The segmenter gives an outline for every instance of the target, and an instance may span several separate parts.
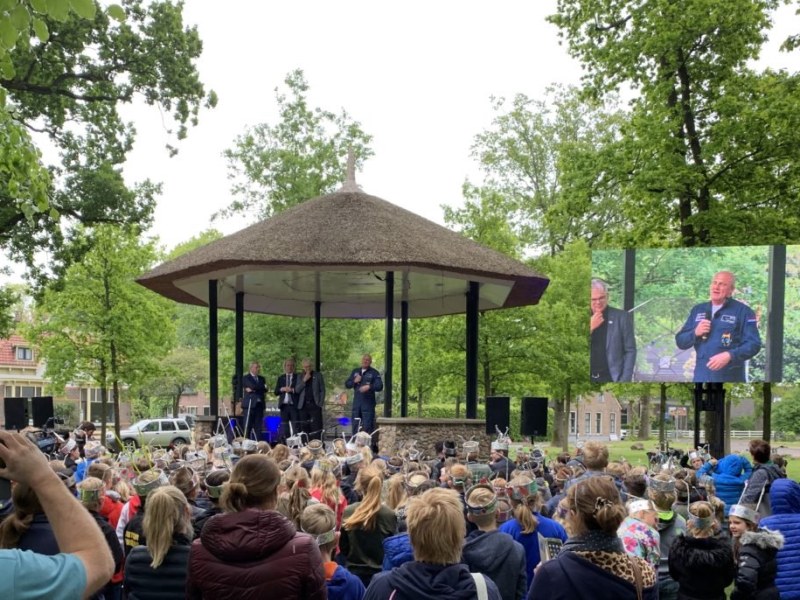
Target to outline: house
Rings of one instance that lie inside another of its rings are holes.
[[[0,402],[0,426],[5,427],[5,398],[28,398],[27,415],[32,415],[33,398],[50,394],[47,387],[49,382],[45,377],[45,363],[41,361],[35,348],[20,335],[12,334],[8,339],[0,339],[0,391],[2,395]],[[54,396],[54,404],[73,404],[74,421],[90,420],[94,422],[101,422],[101,389],[90,384],[73,383],[66,386],[63,395]],[[123,404],[121,408],[120,419],[122,423],[130,423],[130,412],[128,404]],[[107,406],[106,423],[114,423],[113,407],[110,402]]]
[[[595,393],[578,396],[574,405],[570,407],[569,422],[569,439],[585,441],[589,440],[606,441],[619,439],[625,411],[615,396],[609,391]]]

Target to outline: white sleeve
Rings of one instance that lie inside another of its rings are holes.
[[[116,530],[116,535],[119,541],[120,546],[124,548],[123,540],[124,536],[124,531],[125,527],[130,520],[130,512],[129,510],[130,506],[130,502],[126,502],[121,511]]]

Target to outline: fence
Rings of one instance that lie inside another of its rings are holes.
[[[763,430],[730,430],[730,439],[762,439]],[[667,430],[666,435],[668,439],[693,439],[694,435],[694,430]],[[651,437],[659,438],[659,428],[652,428],[650,433]],[[782,439],[781,432],[772,431],[772,440]],[[700,438],[705,440],[705,433],[702,429],[700,432]]]

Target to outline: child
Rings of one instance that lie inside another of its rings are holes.
[[[331,508],[325,504],[315,504],[305,508],[301,517],[302,530],[316,539],[322,556],[329,600],[362,600],[365,593],[365,588],[361,580],[333,560],[340,534],[335,530],[336,516]]]
[[[527,591],[526,550],[508,534],[498,531],[496,516],[498,499],[490,484],[478,484],[468,490],[465,497],[468,520],[476,525],[477,529],[466,537],[462,553],[462,560],[473,573],[482,573],[493,580],[497,585],[503,600],[513,600],[523,597]]]
[[[742,600],[751,598],[762,599],[776,599],[780,596],[774,582],[777,572],[776,554],[783,547],[784,539],[781,533],[758,528],[758,513],[750,507],[740,504],[736,504],[731,507],[729,514],[729,528],[734,541],[734,554],[738,567],[730,600]]]
[[[660,536],[656,528],[659,518],[654,504],[649,500],[640,499],[631,501],[627,505],[628,515],[619,527],[617,533],[618,537],[622,540],[626,554],[646,559],[656,570],[660,562]]]

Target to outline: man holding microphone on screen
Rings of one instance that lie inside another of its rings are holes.
[[[695,347],[696,357],[693,382],[747,382],[746,361],[755,356],[761,349],[761,341],[757,326],[757,319],[753,310],[747,305],[732,298],[735,287],[735,275],[729,271],[720,271],[714,275],[710,287],[710,302],[704,302],[693,307],[683,327],[676,335],[676,346],[683,350]]]

